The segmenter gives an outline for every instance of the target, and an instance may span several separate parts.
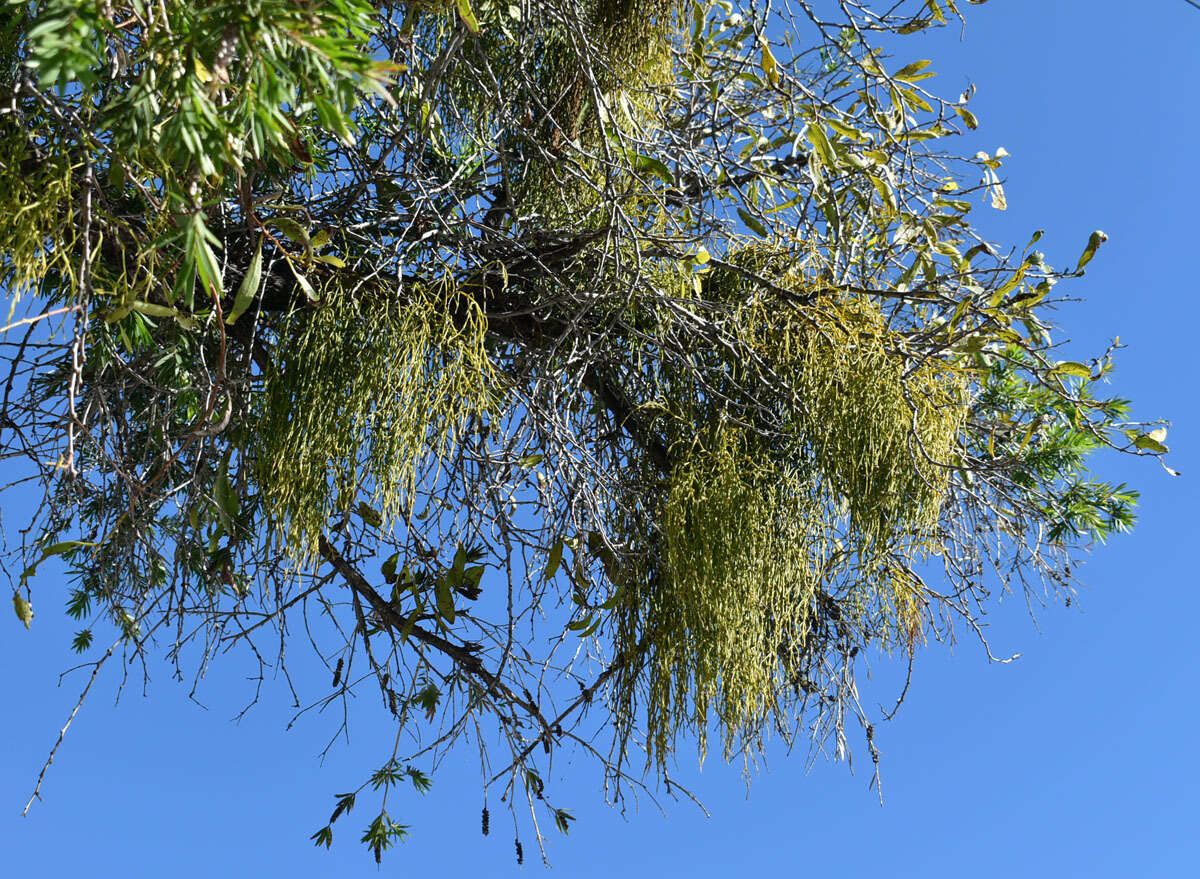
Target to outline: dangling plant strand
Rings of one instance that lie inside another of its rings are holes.
[[[758,747],[767,728],[786,726],[781,705],[804,657],[816,592],[839,595],[849,619],[867,620],[880,647],[903,644],[911,650],[920,638],[925,611],[919,588],[894,561],[916,562],[932,547],[968,403],[964,374],[935,359],[908,370],[877,306],[865,298],[832,297],[798,309],[780,309],[753,298],[731,315],[723,328],[750,357],[726,370],[744,382],[764,368],[794,392],[780,420],[785,431],[769,443],[723,422],[682,450],[653,520],[659,545],[632,556],[655,559],[630,579],[616,631],[618,644],[645,644],[641,670],[625,677],[614,698],[629,731],[637,721],[635,706],[643,686],[647,756],[661,765],[681,733],[695,734],[704,755],[710,721],[719,729],[725,756]],[[626,536],[631,547],[645,544],[632,530]]]
[[[352,507],[363,489],[384,522],[394,522],[408,513],[416,486],[430,464],[436,464],[453,445],[466,420],[491,414],[497,407],[497,378],[484,346],[485,320],[477,305],[449,284],[407,287],[402,299],[372,300],[332,287],[323,306],[292,317],[298,326],[284,337],[274,371],[269,375],[261,421],[256,433],[261,439],[256,474],[277,525],[283,528],[290,556],[299,563],[311,561],[329,518]]]

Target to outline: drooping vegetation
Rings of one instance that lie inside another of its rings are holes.
[[[303,326],[286,325],[273,363],[266,369],[262,417],[252,428],[258,465],[255,476],[270,509],[270,519],[286,528],[282,543],[300,564],[316,557],[318,540],[331,518],[360,504],[359,491],[383,521],[395,522],[409,515],[424,471],[447,454],[471,419],[486,418],[499,395],[498,380],[484,346],[485,322],[477,304],[452,289],[417,289],[404,292],[404,301],[365,303],[346,291],[328,290],[329,301],[292,317]]]
[[[216,661],[287,666],[298,627],[331,677],[290,680],[307,707],[338,701],[397,729],[397,748],[312,837],[324,846],[367,787],[382,797],[361,838],[377,859],[409,830],[389,815],[387,798],[401,782],[427,790],[432,767],[464,747],[478,747],[490,791],[515,811],[519,799],[566,831],[575,817],[556,802],[545,764],[574,741],[600,760],[612,797],[657,780],[678,792],[677,756],[714,738],[725,758],[751,761],[771,737],[835,738],[841,756],[857,719],[873,749],[874,724],[854,684],[861,653],[908,653],[964,624],[974,633],[997,589],[1071,597],[1075,554],[1132,524],[1136,493],[1090,473],[1090,455],[1101,448],[1162,457],[1167,428],[1130,419],[1130,404],[1107,393],[1113,350],[1085,363],[1060,358],[1053,324],[1060,280],[1080,276],[1105,239],[1097,231],[1074,266],[1056,271],[1041,252],[988,243],[971,212],[1006,205],[999,173],[1005,154],[955,150],[955,138],[978,127],[967,93],[948,101],[929,91],[930,61],[888,58],[875,45],[882,35],[916,35],[958,14],[947,0],[817,9],[802,0],[778,12],[719,0],[457,0],[445,3],[6,0],[0,35],[0,284],[7,296],[0,448],[16,492],[40,484],[45,500],[6,552],[15,563],[14,610],[27,627],[58,600],[40,571],[64,563],[72,584],[66,610],[81,626],[71,646],[100,668],[115,655],[136,666],[163,654],[181,675]]]

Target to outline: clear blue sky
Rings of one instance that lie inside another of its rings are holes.
[[[1009,211],[986,218],[992,239],[1022,244],[1039,227],[1050,263],[1072,264],[1094,228],[1111,236],[1083,280],[1070,288],[1085,300],[1063,314],[1078,355],[1096,354],[1117,333],[1126,345],[1113,384],[1146,418],[1170,417],[1171,464],[1185,475],[1173,480],[1152,460],[1112,462],[1110,472],[1144,491],[1139,528],[1089,556],[1079,607],[1045,609],[1034,627],[1019,600],[998,608],[990,632],[995,651],[1023,653],[1013,665],[989,665],[975,642],[932,646],[918,657],[915,683],[898,718],[877,731],[884,762],[884,807],[867,787],[869,760],[852,776],[844,764],[813,766],[778,749],[747,795],[739,769],[716,762],[683,771],[713,816],[678,803],[665,819],[648,803],[627,819],[604,806],[594,764],[560,765],[557,802],[579,818],[568,840],[553,833],[555,876],[637,876],[1106,877],[1195,875],[1200,858],[1200,731],[1195,644],[1200,605],[1196,568],[1198,489],[1196,368],[1200,317],[1189,260],[1200,252],[1197,87],[1200,81],[1200,11],[1179,0],[1146,3],[1057,0],[972,6],[964,42],[956,30],[901,43],[903,59],[934,58],[942,93],[954,95],[973,79],[980,127],[968,151],[1006,147]],[[303,723],[287,733],[283,686],[270,686],[264,705],[239,724],[230,721],[252,686],[232,669],[214,674],[202,691],[210,711],[186,701],[187,688],[158,668],[146,699],[137,681],[113,709],[114,678],[101,681],[70,734],[31,817],[18,817],[42,761],[77,694],[78,680],[56,690],[57,672],[69,665],[69,627],[45,579],[34,628],[28,633],[8,614],[0,631],[0,660],[8,690],[0,747],[0,872],[12,876],[338,876],[376,873],[370,857],[349,832],[368,820],[365,805],[340,832],[332,852],[315,849],[307,838],[332,807],[332,793],[354,787],[387,749],[388,730],[356,727],[351,747],[337,747],[323,766],[315,759],[331,729],[326,722]],[[414,826],[414,836],[383,865],[383,874],[514,875],[511,829],[494,806],[492,836],[480,837],[477,763],[439,770],[431,794],[397,798],[392,817]],[[542,870],[528,838],[526,875]],[[896,667],[876,667],[881,685],[895,680]],[[9,509],[4,527],[13,528],[20,511]]]

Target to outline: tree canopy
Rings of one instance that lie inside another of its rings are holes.
[[[685,750],[751,761],[772,737],[847,754],[857,736],[873,758],[876,717],[858,701],[858,663],[881,651],[905,658],[960,629],[974,634],[996,593],[1071,600],[1078,552],[1133,524],[1136,492],[1091,473],[1091,454],[1104,449],[1162,458],[1163,424],[1132,420],[1129,403],[1106,391],[1117,343],[1088,361],[1059,359],[1059,280],[1080,276],[1106,236],[1093,232],[1076,264],[1056,271],[1036,249],[988,242],[971,212],[1005,208],[1001,151],[959,155],[955,137],[978,126],[966,93],[948,98],[930,91],[931,61],[910,57],[918,33],[961,17],[955,1],[741,4],[717,0],[237,0],[5,0],[0,56],[0,283],[11,306],[1,336],[0,450],[10,491],[42,490],[42,502],[6,545],[16,616],[28,627],[63,598],[38,567],[63,563],[71,576],[65,611],[82,626],[70,646],[97,669],[116,661],[145,674],[162,660],[197,684],[210,662],[242,662],[291,688],[299,711],[331,704],[396,728],[396,747],[312,836],[328,846],[347,821],[376,859],[409,831],[396,785],[427,789],[443,759],[481,759],[484,793],[513,811],[520,845],[574,819],[555,798],[551,764],[562,750],[593,756],[616,802],[632,787],[687,794],[673,775]],[[288,675],[287,655],[308,646],[329,669],[320,681]]]

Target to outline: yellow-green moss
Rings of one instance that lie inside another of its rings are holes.
[[[925,606],[918,582],[905,569],[936,546],[937,527],[968,399],[964,377],[942,362],[909,363],[878,306],[866,296],[844,295],[803,285],[796,274],[772,274],[772,282],[789,285],[808,304],[781,303],[778,296],[742,284],[721,329],[746,356],[730,368],[739,381],[776,382],[791,395],[777,394],[779,423],[761,434],[720,417],[695,441],[675,443],[677,459],[653,517],[658,543],[643,555],[655,559],[649,571],[628,571],[616,634],[619,643],[643,644],[639,674],[625,679],[617,691],[618,715],[629,729],[639,701],[644,712],[648,755],[662,765],[681,730],[697,735],[703,753],[709,724],[715,722],[727,757],[755,744],[783,708],[780,699],[812,644],[806,639],[818,589],[837,598],[849,625],[880,646],[914,648],[923,635]],[[637,546],[639,534],[624,535]]]
[[[795,433],[831,498],[845,506],[859,550],[883,549],[898,539],[920,542],[935,529],[948,483],[951,461],[965,413],[967,400],[965,377],[943,361],[932,359],[913,365],[898,351],[899,339],[888,330],[879,307],[866,296],[842,296],[827,292],[801,311],[758,300],[747,305],[739,317],[743,334],[795,391],[797,404],[792,416]]]
[[[330,517],[351,507],[364,491],[386,523],[405,515],[421,475],[450,449],[466,421],[495,409],[497,380],[484,346],[485,318],[475,302],[449,285],[431,287],[411,286],[394,298],[374,296],[367,300],[334,289],[325,305],[293,317],[303,325],[286,333],[278,353],[278,366],[268,378],[265,403],[257,433],[261,446],[256,474],[274,519],[284,530],[290,555],[301,564],[310,559]]]
[[[70,270],[69,254],[74,225],[69,216],[72,196],[72,169],[65,161],[50,159],[40,163],[32,174],[21,172],[21,163],[28,155],[21,137],[0,140],[0,214],[4,219],[0,226],[0,285],[15,304],[26,291],[40,283],[52,266],[66,273]]]
[[[776,694],[785,683],[787,654],[804,641],[811,603],[823,561],[820,555],[826,543],[812,533],[822,529],[821,515],[805,492],[795,492],[794,474],[751,459],[738,432],[718,435],[709,449],[697,444],[675,467],[660,515],[662,561],[657,576],[626,592],[625,631],[648,644],[645,699],[649,754],[660,763],[672,752],[676,735],[685,730],[697,735],[704,750],[710,720],[717,720],[726,757],[755,739],[776,710]]]

